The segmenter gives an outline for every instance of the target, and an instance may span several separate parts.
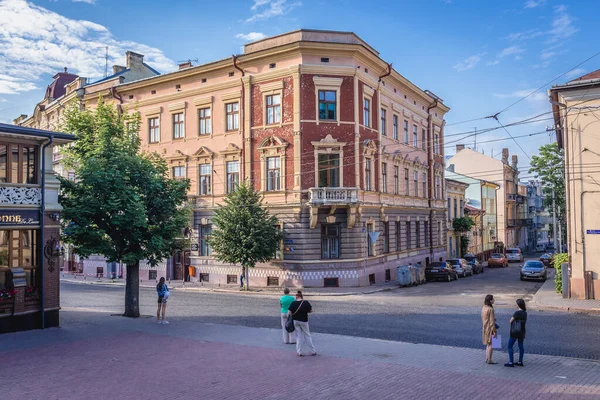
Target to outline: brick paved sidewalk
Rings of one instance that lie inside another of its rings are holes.
[[[220,325],[173,319],[170,325],[158,325],[151,317],[132,320],[100,313],[63,312],[63,328],[3,335],[0,344],[0,375],[3,379],[2,398],[41,399],[363,399],[509,399],[520,398],[543,399],[597,399],[600,395],[600,363],[559,357],[526,355],[524,368],[506,368],[501,365],[485,365],[482,350],[404,343],[315,333],[314,338],[319,357],[295,357],[295,347],[281,343],[281,330]],[[505,362],[507,354],[498,351],[496,361]]]
[[[561,294],[555,292],[554,271],[549,278],[538,291],[533,298],[535,305],[539,308],[544,308],[578,312],[592,312],[596,313],[600,312],[600,300],[587,300],[567,299],[563,298]]]

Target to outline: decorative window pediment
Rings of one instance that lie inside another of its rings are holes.
[[[340,150],[347,144],[344,142],[338,142],[338,140],[332,137],[330,133],[327,136],[319,141],[312,142],[312,144],[315,148],[322,149],[327,149],[327,148],[336,150]]]
[[[368,156],[373,156],[377,151],[377,146],[373,140],[371,139],[366,139],[363,143],[363,154],[367,155]]]
[[[179,161],[183,161],[187,162],[189,156],[179,150],[175,150],[175,151],[174,155],[165,158],[171,163],[173,163]]]
[[[259,144],[258,149],[261,154],[269,155],[281,153],[284,153],[285,149],[288,145],[286,141],[278,137],[273,135],[274,136],[269,136],[263,139]]]
[[[239,159],[240,156],[241,158],[241,149],[236,145],[232,143],[229,143],[225,149],[219,152],[225,159]]]
[[[204,146],[201,146],[193,155],[197,160],[202,162],[203,163],[208,160],[212,160],[213,156],[214,158],[214,153],[208,148]]]

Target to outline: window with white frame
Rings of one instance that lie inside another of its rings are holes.
[[[434,134],[434,153],[436,154],[440,154],[439,137],[438,133]]]
[[[382,135],[386,136],[387,135],[386,126],[386,109],[382,108],[381,111],[381,125],[380,130]]]
[[[176,113],[172,114],[173,134],[173,139],[181,139],[185,137],[184,112],[180,112],[182,113]]]
[[[425,173],[422,173],[422,191],[423,197],[427,198],[427,173],[423,172]]]
[[[239,130],[239,105],[238,101],[233,103],[229,103],[225,105],[226,111],[226,131],[234,131]]]
[[[394,194],[398,195],[399,193],[400,188],[399,187],[399,166],[394,166]]]
[[[172,168],[172,175],[174,179],[184,179],[185,177],[185,166],[176,166]]]
[[[393,138],[394,140],[398,140],[398,117],[397,115],[393,115]]]
[[[212,250],[209,241],[212,231],[212,224],[204,224],[200,226],[199,232],[200,236],[200,256],[209,256],[212,254]]]
[[[418,173],[415,169],[415,171],[413,171],[414,191],[414,197],[418,197],[419,196],[418,183]]]
[[[149,134],[149,142],[152,143],[156,143],[160,142],[160,128],[159,117],[148,118]]]
[[[413,125],[413,145],[414,147],[418,147],[418,129],[417,125]]]
[[[279,94],[266,95],[266,108],[267,124],[275,124],[281,122],[281,95]]]
[[[382,191],[383,193],[387,193],[388,191],[387,176],[387,163],[382,163]]]
[[[227,193],[231,193],[235,191],[235,190],[239,184],[239,176],[240,172],[239,167],[239,161],[230,161],[226,163],[227,185]]]
[[[211,195],[211,182],[212,170],[210,164],[200,164],[199,169],[199,195]]]
[[[337,92],[333,90],[318,90],[319,106],[319,120],[331,120],[335,121],[337,118]]]
[[[268,157],[266,160],[266,165],[267,191],[277,191],[281,190],[281,159],[278,155],[277,157]]]
[[[208,135],[212,133],[211,112],[211,107],[205,107],[207,108],[202,108],[198,110],[199,126],[199,135]]]
[[[340,158],[339,154],[318,154],[318,183],[319,187],[340,187]]]
[[[363,98],[363,123],[365,127],[369,127],[371,126],[370,119],[371,121],[370,114],[370,100],[365,98],[364,100]]]
[[[408,129],[409,124],[407,120],[404,120],[403,131],[404,129],[404,143],[407,144],[409,143],[409,131],[408,133],[409,127]]]
[[[407,196],[410,194],[409,179],[409,170],[410,169],[406,168],[404,170],[405,192],[405,196],[406,194]]]
[[[366,158],[368,159],[365,159],[365,190],[367,191],[371,191],[372,189],[371,181],[372,177],[372,161],[370,158]]]

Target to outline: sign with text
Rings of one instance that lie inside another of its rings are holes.
[[[588,230],[590,229],[586,230],[586,233],[589,234],[593,234],[600,235],[600,230]]]
[[[0,226],[28,225],[40,225],[39,216],[39,212],[36,210],[0,210]]]

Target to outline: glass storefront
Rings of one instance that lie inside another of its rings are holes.
[[[39,269],[40,262],[38,253],[39,239],[39,229],[2,229],[0,232],[0,290],[6,289],[10,282],[8,273],[11,268],[23,268],[26,274],[27,286],[30,288],[39,288],[40,284]]]

